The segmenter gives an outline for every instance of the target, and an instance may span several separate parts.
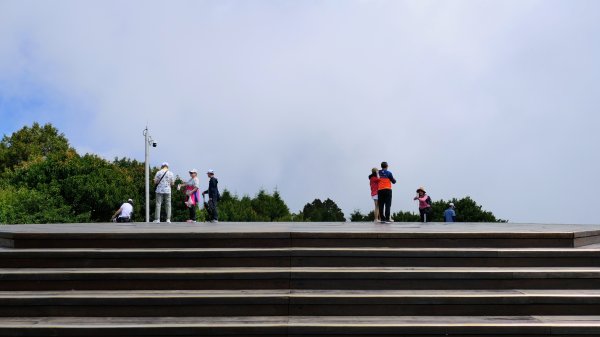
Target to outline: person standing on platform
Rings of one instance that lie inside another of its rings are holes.
[[[420,187],[416,190],[417,196],[413,199],[419,201],[419,210],[421,222],[427,223],[431,221],[432,215],[431,198],[426,194],[424,187]]]
[[[187,199],[185,203],[189,210],[189,218],[186,222],[196,222],[196,209],[199,202],[199,192],[200,184],[196,168],[189,171],[190,176],[190,180],[183,184],[178,185],[178,190],[182,185],[186,185],[186,192]]]
[[[393,176],[392,172],[388,171],[388,162],[381,162],[381,170],[379,170],[378,196],[379,212],[381,223],[392,223],[390,216],[391,212],[392,192],[392,184],[397,183]]]
[[[377,168],[372,168],[372,172],[369,176],[370,185],[371,193],[371,197],[374,201],[374,221],[379,223],[380,219],[379,211],[378,196],[378,190],[379,180],[378,172]]]
[[[121,223],[124,222],[132,222],[133,208],[133,201],[132,199],[128,199],[128,201],[122,204],[119,209],[115,212],[111,218],[111,220]]]
[[[207,170],[207,175],[209,178],[209,186],[207,190],[202,193],[204,195],[208,194],[209,199],[208,206],[210,210],[209,214],[212,214],[212,218],[209,222],[218,223],[218,216],[217,205],[220,198],[220,194],[218,188],[218,181],[214,174],[214,170]]]
[[[154,182],[156,186],[156,197],[155,218],[154,222],[159,224],[160,220],[161,206],[163,202],[165,203],[166,215],[166,222],[169,223],[171,222],[171,188],[174,184],[175,180],[173,173],[169,169],[169,165],[166,161],[161,164],[161,169],[157,172],[154,178]]]
[[[456,220],[456,216],[455,207],[454,203],[449,203],[449,207],[444,212],[444,218],[445,222],[455,222]]]

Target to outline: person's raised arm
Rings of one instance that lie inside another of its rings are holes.
[[[111,219],[115,219],[122,211],[122,205],[113,215],[111,218]]]

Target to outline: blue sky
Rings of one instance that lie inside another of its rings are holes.
[[[516,222],[598,223],[592,205],[600,201],[596,191],[600,164],[597,154],[600,96],[600,2],[591,0],[419,1],[364,0],[360,1],[62,1],[49,2],[0,0],[0,132],[5,135],[33,122],[51,122],[63,132],[80,153],[92,152],[109,159],[126,156],[143,161],[143,129],[147,124],[159,146],[150,153],[153,166],[168,160],[175,172],[184,175],[191,168],[216,170],[222,185],[240,194],[254,194],[259,188],[278,189],[294,212],[314,198],[332,198],[349,214],[353,209],[370,210],[367,174],[384,159],[399,181],[395,187],[392,211],[417,209],[412,197],[417,186],[425,186],[433,199],[470,196],[500,217]]]

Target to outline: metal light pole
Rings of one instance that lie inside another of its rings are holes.
[[[149,146],[151,145],[155,148],[157,145],[148,133],[148,127],[146,126],[143,133],[145,137],[145,203],[146,207],[145,212],[146,223],[150,222],[150,200],[149,183],[150,179],[149,160]]]

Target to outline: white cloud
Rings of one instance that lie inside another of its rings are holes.
[[[243,194],[278,187],[294,212],[316,197],[331,197],[349,214],[354,208],[371,209],[366,177],[371,167],[386,159],[400,182],[395,190],[393,210],[412,210],[414,189],[421,184],[427,186],[434,199],[469,195],[501,217],[515,221],[596,223],[589,205],[599,200],[590,187],[597,186],[598,160],[593,155],[598,138],[596,130],[600,49],[595,42],[600,30],[597,2],[566,1],[325,1],[321,2],[227,1],[94,1],[5,1],[0,4],[0,83],[11,84],[0,89],[0,96],[28,99],[33,85],[44,89],[44,96],[61,113],[54,118],[76,147],[109,157],[126,156],[143,160],[143,128],[148,124],[159,146],[151,151],[153,165],[168,160],[177,173],[184,174],[189,168],[216,169],[224,186]]]

